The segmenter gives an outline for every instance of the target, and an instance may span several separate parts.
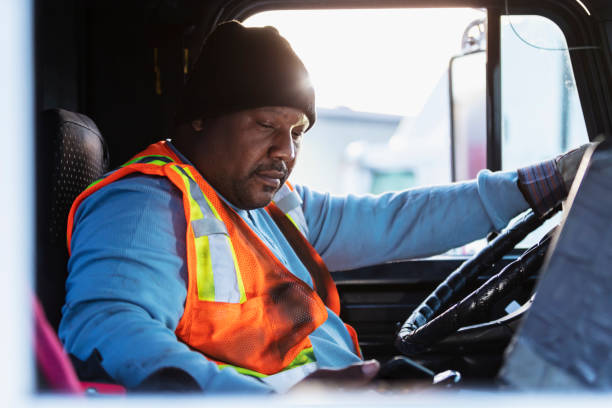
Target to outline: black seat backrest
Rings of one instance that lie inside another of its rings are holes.
[[[94,122],[88,116],[60,109],[51,109],[43,112],[39,120],[38,155],[38,215],[38,260],[36,282],[36,291],[51,325],[57,330],[61,316],[61,308],[64,303],[65,295],[66,266],[68,257],[66,246],[66,227],[68,214],[73,201],[86,187],[99,178],[107,171],[109,156],[105,141]]]

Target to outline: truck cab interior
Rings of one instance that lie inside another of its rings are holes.
[[[610,261],[612,257],[612,150],[608,142],[612,129],[612,3],[605,0],[384,0],[331,0],[326,2],[303,0],[149,0],[119,1],[38,0],[33,2],[36,130],[31,164],[35,166],[36,222],[35,290],[51,328],[57,330],[64,300],[67,258],[65,224],[74,197],[103,173],[118,166],[150,144],[166,138],[171,129],[182,88],[205,37],[217,23],[233,19],[244,21],[256,14],[273,10],[318,11],[361,9],[366,13],[378,9],[464,8],[481,10],[485,23],[475,25],[481,37],[466,36],[463,56],[484,55],[480,68],[482,164],[494,171],[508,168],[506,152],[515,149],[519,156],[541,148],[528,139],[508,144],[509,127],[521,129],[536,126],[530,118],[507,121],[513,108],[534,96],[509,99],[516,85],[505,83],[513,72],[504,68],[504,36],[519,25],[505,24],[511,16],[537,16],[553,21],[565,38],[564,50],[572,77],[564,77],[579,98],[577,111],[587,139],[604,141],[586,154],[584,164],[557,221],[562,224],[529,250],[513,247],[543,222],[525,214],[512,227],[491,236],[474,255],[448,254],[421,259],[404,260],[345,271],[331,271],[341,297],[341,318],[357,330],[364,357],[381,360],[388,384],[423,383],[457,387],[480,386],[496,389],[570,386],[582,390],[612,388],[612,334]],[[465,131],[461,126],[461,92],[460,57],[449,61],[449,83],[444,90],[450,97],[443,109],[448,113],[450,154],[446,160],[451,181],[461,180],[461,164],[470,160],[461,148]],[[576,131],[576,116],[561,103],[560,119],[571,117],[559,134]],[[403,38],[402,42],[426,42],[437,35],[435,27],[421,38]],[[49,382],[39,377],[37,392],[52,392]],[[540,105],[549,105],[561,95],[546,94]],[[534,72],[540,70],[527,59],[519,63]],[[361,80],[374,81],[385,72],[380,70]],[[515,80],[530,83],[523,73]],[[450,307],[441,320],[432,320]]]

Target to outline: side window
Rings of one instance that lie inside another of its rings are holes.
[[[557,25],[549,19],[536,15],[522,16],[502,16],[500,21],[502,126],[502,170],[512,170],[548,159],[588,141],[588,137],[564,35]],[[480,22],[475,21],[464,32],[463,52],[452,60],[450,65],[453,169],[453,180],[463,180],[473,178],[480,169],[486,167],[486,106],[485,71],[486,61],[484,52],[485,46]],[[534,244],[562,218],[560,214],[549,220],[517,246],[525,249]],[[452,250],[450,254],[471,254],[486,245],[486,240],[479,240],[463,247]]]
[[[549,19],[539,16],[512,16],[501,16],[501,34],[502,169],[511,170],[548,159],[588,141],[588,137],[576,88],[565,37],[557,25]],[[463,52],[451,60],[451,81],[454,175],[456,180],[473,178],[480,169],[486,167],[486,151],[485,60],[483,32],[484,21],[475,21],[465,30]]]
[[[549,19],[533,15],[501,16],[501,52],[502,144],[502,169],[509,170],[552,158],[561,153],[587,142],[588,137],[565,38],[559,27]],[[557,215],[525,239],[519,246],[527,247],[535,243],[554,225],[559,223],[561,216]]]
[[[588,141],[588,137],[564,35],[557,25],[547,18],[532,15],[524,16],[511,15],[501,17],[502,139],[502,169],[513,169],[553,157],[571,148],[576,147]]]
[[[317,124],[305,135],[301,153],[291,178],[294,183],[306,184],[315,189],[338,194],[351,193],[377,193],[403,189],[419,185],[449,183],[451,179],[449,76],[448,71],[450,58],[461,53],[463,32],[472,21],[485,19],[484,9],[459,9],[319,10],[270,11],[254,15],[243,23],[253,26],[274,25],[290,42],[309,70],[317,93]]]

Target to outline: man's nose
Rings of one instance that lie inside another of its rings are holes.
[[[270,155],[274,158],[280,159],[286,162],[291,161],[295,158],[295,147],[291,131],[286,129],[282,130],[279,129],[276,133],[273,144],[270,150]]]

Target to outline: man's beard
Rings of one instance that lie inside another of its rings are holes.
[[[289,177],[290,172],[286,165],[283,161],[275,161],[277,162],[267,163],[259,165],[253,170],[249,174],[247,178],[242,180],[234,186],[234,190],[237,197],[240,197],[240,203],[234,203],[240,208],[247,210],[262,208],[269,204],[275,193],[282,187]],[[256,197],[251,194],[248,194],[249,190],[248,188],[250,180],[256,180],[257,173],[271,170],[281,173],[283,174],[279,179],[280,182],[278,187],[273,187],[266,185],[259,186],[256,188],[261,188],[264,193],[269,193],[270,197],[266,202],[258,201]]]
[[[289,175],[289,171],[287,166],[284,161],[280,160],[271,163],[263,164],[258,165],[251,173],[250,171],[249,177],[254,177],[257,173],[271,170],[279,172],[284,174],[279,178],[280,184],[278,188],[272,188],[268,186],[264,186],[264,189],[268,192],[274,192],[278,191],[287,180]]]

